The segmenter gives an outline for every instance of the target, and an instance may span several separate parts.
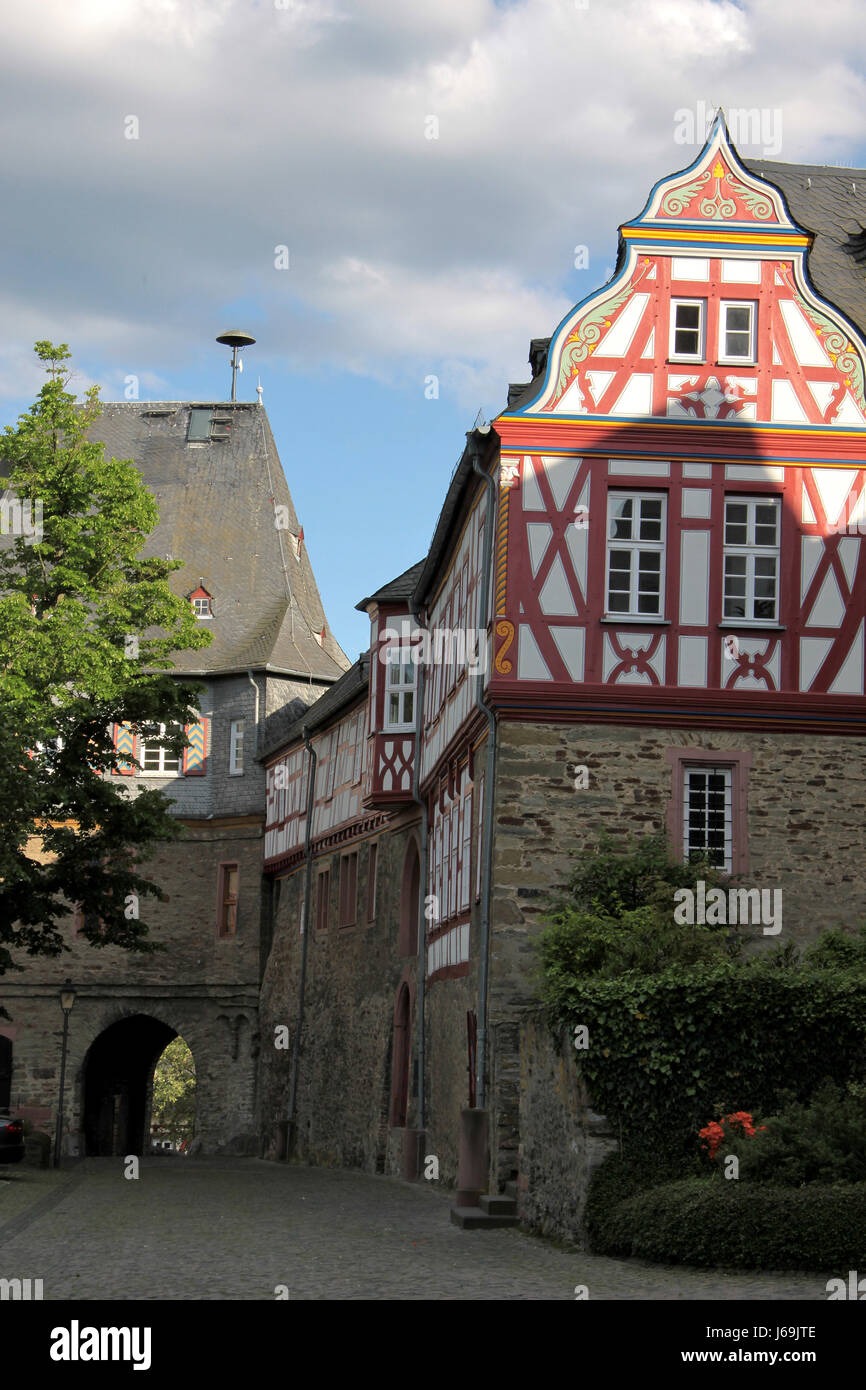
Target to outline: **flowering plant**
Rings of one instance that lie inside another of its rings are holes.
[[[736,1131],[753,1137],[757,1131],[750,1112],[738,1111],[723,1117],[721,1122],[712,1121],[699,1132],[699,1137],[704,1141],[702,1146],[708,1153],[709,1159],[714,1160],[721,1145],[725,1138],[725,1125],[732,1126]],[[767,1126],[761,1125],[757,1129],[764,1130]]]

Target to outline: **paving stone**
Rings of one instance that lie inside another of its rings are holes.
[[[448,1220],[453,1193],[429,1184],[415,1184],[343,1170],[280,1165],[256,1159],[143,1159],[137,1181],[123,1178],[123,1159],[86,1160],[81,1179],[50,1212],[33,1209],[31,1223],[0,1245],[0,1277],[43,1278],[45,1300],[92,1299],[244,1300],[273,1299],[276,1285],[287,1284],[290,1299],[573,1300],[575,1285],[587,1284],[590,1298],[625,1300],[756,1299],[826,1300],[826,1279],[818,1275],[731,1274],[662,1267],[571,1252],[515,1229],[463,1233]]]

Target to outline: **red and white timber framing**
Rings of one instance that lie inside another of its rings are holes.
[[[648,722],[866,733],[864,670],[866,487],[866,346],[858,329],[811,288],[804,263],[812,237],[792,221],[780,192],[742,167],[720,117],[703,152],[690,168],[657,184],[641,216],[621,228],[623,266],[612,282],[570,311],[551,341],[545,378],[534,400],[496,418],[501,445],[500,492],[494,582],[494,651],[489,696],[508,718]],[[608,493],[656,493],[666,500],[663,616],[651,621],[619,618],[605,612]],[[779,608],[773,624],[724,621],[722,599],[725,498],[755,496],[780,500]],[[688,361],[675,351],[675,302],[698,305],[701,342]],[[724,357],[728,306],[750,306],[752,345],[735,361]]]

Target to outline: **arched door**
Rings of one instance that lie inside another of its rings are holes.
[[[401,880],[400,915],[398,943],[400,957],[414,956],[418,950],[419,896],[420,882],[420,858],[416,841],[413,836],[409,841],[404,858],[403,869]]]

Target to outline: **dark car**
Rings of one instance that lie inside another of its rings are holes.
[[[14,1118],[8,1111],[0,1111],[0,1164],[8,1164],[20,1162],[24,1157],[25,1150],[22,1120]]]

